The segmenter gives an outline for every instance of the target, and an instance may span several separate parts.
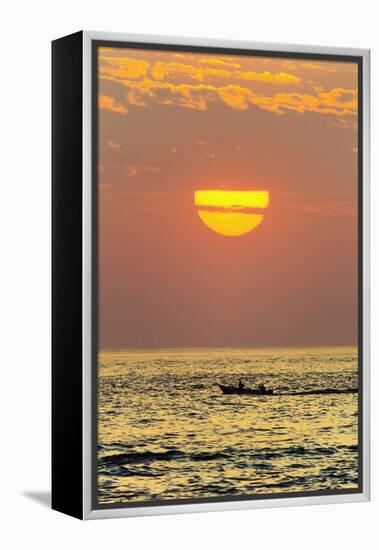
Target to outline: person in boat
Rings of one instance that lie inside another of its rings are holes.
[[[245,386],[243,382],[242,383],[242,379],[239,379],[238,387],[240,390],[244,389]]]
[[[266,393],[266,388],[264,384],[262,383],[260,384],[258,385],[260,386],[258,386],[261,393]]]

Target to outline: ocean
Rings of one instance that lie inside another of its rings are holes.
[[[98,352],[98,503],[102,505],[152,500],[190,499],[263,495],[309,491],[349,489],[358,487],[358,360],[356,347],[280,349],[227,348],[124,350]],[[262,383],[275,390],[273,396],[223,395],[217,383],[237,385],[240,378],[250,388]]]

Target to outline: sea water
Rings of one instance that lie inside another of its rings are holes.
[[[358,399],[356,391],[358,383],[357,348],[336,348],[272,349],[165,349],[100,351],[98,359],[98,503],[104,504],[152,500],[191,499],[346,489],[358,488]],[[237,385],[240,378],[247,386],[256,387],[261,383],[275,391],[274,396],[223,395],[217,383]]]

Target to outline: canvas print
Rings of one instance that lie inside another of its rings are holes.
[[[98,339],[95,357],[96,387],[96,505],[106,507],[158,503],[196,502],[360,491],[359,393],[360,389],[359,240],[359,66],[351,60],[253,53],[231,53],[174,48],[132,47],[104,44],[96,48],[96,174],[98,251],[97,302]]]

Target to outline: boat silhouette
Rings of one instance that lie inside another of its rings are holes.
[[[256,389],[245,386],[242,387],[229,385],[217,384],[221,390],[223,394],[228,394],[228,395],[232,394],[245,395],[256,395],[260,396],[265,395],[273,395],[274,391],[271,389]]]

